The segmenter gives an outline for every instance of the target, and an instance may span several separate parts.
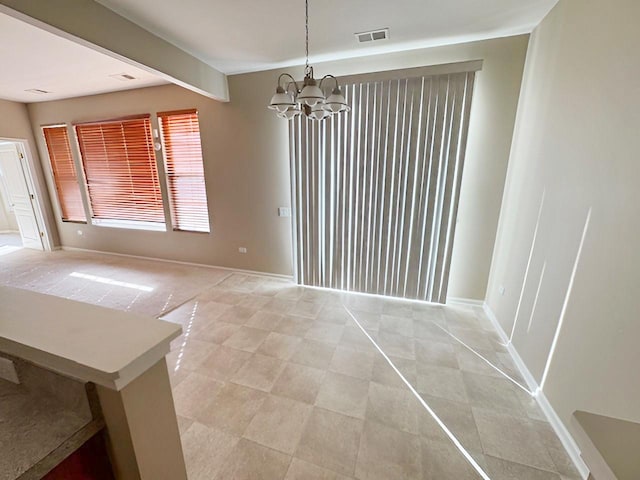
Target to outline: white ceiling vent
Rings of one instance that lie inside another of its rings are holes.
[[[385,40],[389,38],[389,28],[382,28],[384,29],[379,29],[366,32],[356,33],[355,36],[359,43],[365,43],[374,41]]]
[[[28,89],[24,91],[37,94],[47,94],[52,92],[50,92],[45,90],[39,89]]]
[[[118,74],[108,75],[112,78],[122,81],[127,81],[134,80],[137,78],[129,74],[123,73]]]

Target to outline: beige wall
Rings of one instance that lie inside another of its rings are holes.
[[[166,233],[118,230],[101,227],[82,226],[83,236],[77,235],[78,225],[58,223],[62,245],[148,256],[291,275],[291,242],[290,219],[277,217],[277,206],[290,206],[287,123],[275,117],[265,106],[273,92],[279,71],[229,76],[230,103],[222,104],[174,86],[167,86],[28,105],[34,131],[41,125],[60,122],[70,123],[147,112],[196,107],[200,113],[205,169],[213,227],[212,235],[171,232]],[[484,59],[484,67],[477,77],[459,214],[458,230],[453,255],[450,296],[480,299],[484,298],[499,212],[528,37],[518,36],[506,38],[334,62],[316,65],[316,74],[332,73],[341,75],[480,59]],[[238,246],[248,247],[248,254],[238,254]],[[40,150],[46,160],[44,143],[40,140]],[[301,76],[301,69],[289,69]]]
[[[59,239],[57,233],[55,218],[48,197],[47,185],[43,172],[26,105],[21,103],[0,99],[0,139],[20,140],[25,142],[37,195],[41,201],[40,204],[45,225],[44,226],[50,233],[50,240],[53,245],[59,244]]]
[[[640,362],[639,286],[640,282],[640,164],[637,157],[640,150],[640,58],[638,54],[640,3],[636,0],[561,0],[532,36],[528,57],[497,241],[486,301],[507,333],[512,330],[543,193],[545,197],[529,271],[516,324],[513,344],[538,383],[542,378],[565,301],[588,212],[592,212],[546,383],[542,390],[561,419],[571,429],[573,411],[578,410],[640,422],[640,379],[636,370]],[[531,316],[539,284],[537,307]],[[499,293],[500,284],[505,286],[504,296]],[[546,261],[544,279],[539,280]]]

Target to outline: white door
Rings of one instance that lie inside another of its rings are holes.
[[[26,177],[20,155],[15,144],[8,144],[0,145],[0,169],[5,179],[9,197],[10,204],[14,211],[24,247],[44,250],[39,227],[37,221],[33,203],[34,199],[33,193],[29,191]]]

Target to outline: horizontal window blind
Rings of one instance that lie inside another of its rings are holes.
[[[104,220],[118,220],[144,222],[166,223],[154,149],[149,116],[75,125],[78,138],[92,211],[92,218]]]
[[[293,204],[294,210],[297,281],[303,284],[445,303],[464,159],[474,77],[474,71],[399,79],[346,82],[344,93],[352,111],[321,122],[312,121],[301,116],[292,121],[290,129]]]
[[[63,221],[86,222],[86,216],[84,208],[76,169],[71,151],[66,124],[61,126],[43,127],[43,132],[48,152],[62,218]]]
[[[207,199],[198,115],[196,110],[183,111],[158,113],[161,127],[164,149],[165,167],[173,228],[177,230],[203,232],[210,232]]]

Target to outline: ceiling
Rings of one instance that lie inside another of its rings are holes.
[[[4,14],[0,14],[0,90],[0,98],[26,103],[46,101],[137,88],[168,83],[162,79],[121,61],[52,34]],[[108,75],[125,73],[134,76],[136,80],[126,81],[118,80]],[[26,89],[38,89],[52,92],[47,94],[28,93]]]
[[[321,61],[513,35],[530,32],[555,4],[556,0],[310,0],[310,46],[312,61]],[[102,4],[225,73],[236,73],[261,70],[303,63],[304,49],[304,0],[162,0],[97,0]],[[390,38],[373,44],[357,44],[353,33],[385,27],[390,27]]]
[[[331,60],[498,37],[530,32],[558,0],[393,0],[310,0],[310,50],[312,62]],[[229,74],[297,65],[304,63],[304,0],[107,0],[96,0],[100,3],[223,72]],[[0,98],[29,103],[118,91],[167,83],[159,77],[114,58],[11,17],[0,13]],[[364,44],[357,43],[353,33],[386,27],[390,29],[390,39]],[[136,78],[130,81],[119,80],[109,76],[124,73]],[[30,93],[28,89],[47,90],[47,94]]]

